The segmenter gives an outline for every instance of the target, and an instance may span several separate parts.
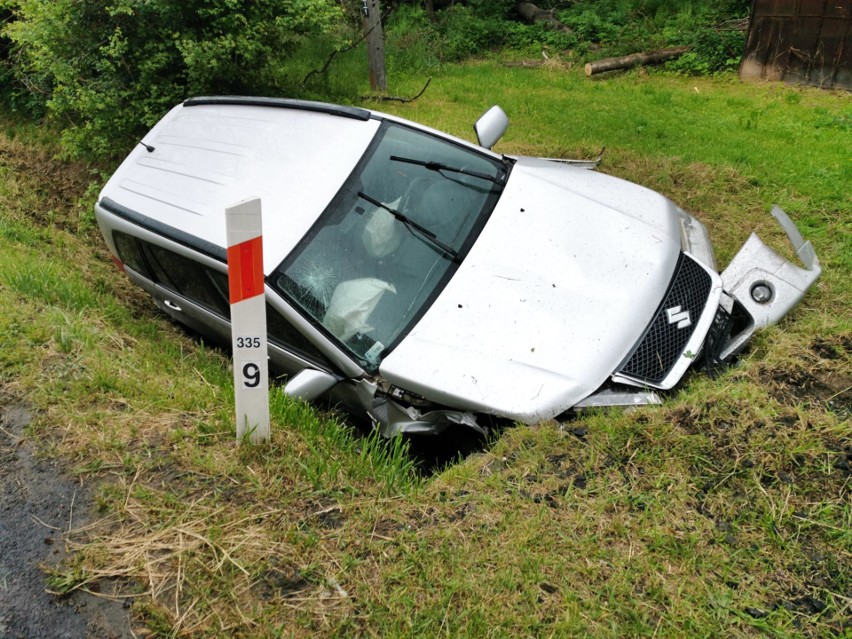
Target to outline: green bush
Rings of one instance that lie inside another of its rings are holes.
[[[507,23],[502,17],[490,15],[481,15],[472,7],[461,5],[454,5],[441,14],[440,28],[443,37],[441,50],[444,60],[454,61],[480,54],[503,44],[507,28]]]
[[[506,18],[511,15],[515,3],[497,2],[491,4],[483,2],[470,2],[469,6],[455,5],[440,13],[441,54],[444,60],[453,61],[484,53],[499,48],[506,48],[519,51],[527,51],[547,46],[557,49],[566,49],[575,46],[577,39],[574,35],[551,30],[541,24],[530,25]]]
[[[333,0],[181,0],[3,0],[2,8],[13,10],[16,19],[7,24],[4,33],[15,45],[17,79],[42,90],[49,115],[64,123],[63,144],[69,155],[105,156],[122,154],[130,143],[161,117],[173,105],[191,95],[209,93],[242,93],[280,95],[287,89],[280,84],[288,55],[305,36],[327,32],[341,12]]]
[[[555,31],[540,24],[529,25],[521,22],[515,12],[515,2],[510,0],[469,0],[465,2],[434,2],[438,21],[431,23],[421,3],[413,1],[395,3],[386,29],[389,75],[423,73],[445,61],[456,61],[502,48],[523,53],[538,53],[543,46],[557,51],[571,49],[582,56],[593,49],[598,57],[624,54],[672,45],[689,44],[693,50],[670,67],[678,71],[693,73],[710,73],[731,69],[738,65],[744,42],[742,33],[716,28],[722,21],[747,16],[750,0],[588,0],[581,2],[539,1],[538,6],[554,11],[556,18],[571,29],[572,33]]]
[[[15,70],[15,62],[16,53],[11,40],[0,31],[0,100],[7,111],[38,119],[44,115],[45,99],[40,87],[33,85],[24,86],[19,83]],[[15,14],[10,4],[4,0],[0,0],[0,25],[7,25],[15,21]]]
[[[390,15],[384,30],[387,73],[389,77],[427,73],[441,63],[440,52],[443,47],[435,45],[441,40],[437,26],[430,21],[424,9],[414,5],[402,5]]]
[[[739,65],[745,44],[745,33],[733,30],[717,30],[706,28],[700,30],[696,30],[685,43],[692,47],[691,51],[680,58],[668,64],[668,68],[692,74],[708,74],[725,71],[735,70]]]
[[[590,42],[599,45],[599,56],[619,55],[673,45],[690,45],[691,51],[675,62],[669,64],[669,68],[683,72],[704,74],[733,69],[738,65],[744,45],[744,36],[742,32],[718,27],[723,21],[747,16],[750,4],[749,0],[716,0],[705,2],[694,0],[587,0],[557,12],[559,19],[573,29],[580,42]]]
[[[507,19],[514,8],[516,4],[515,0],[467,0],[467,5],[476,16],[485,19],[498,19],[503,20]]]
[[[543,46],[556,50],[565,50],[574,48],[580,43],[576,35],[550,29],[540,24],[531,25],[513,22],[506,31],[503,46],[513,50],[534,53],[538,53]]]
[[[560,16],[563,23],[573,29],[579,39],[597,43],[602,42],[609,42],[618,39],[624,25],[629,21],[629,15],[618,7],[598,6],[593,8],[587,8],[564,13]]]

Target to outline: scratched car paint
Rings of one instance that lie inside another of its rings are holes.
[[[495,419],[533,423],[588,406],[631,405],[660,401],[656,392],[674,387],[690,366],[722,366],[743,349],[756,329],[778,321],[796,304],[821,273],[818,258],[785,213],[776,207],[771,211],[790,239],[801,265],[784,260],[753,235],[720,274],[703,224],[657,192],[595,171],[596,162],[507,156],[491,150],[508,126],[508,116],[494,106],[475,123],[477,145],[399,118],[357,108],[270,98],[209,97],[189,99],[169,112],[123,162],[101,192],[94,211],[107,244],[127,277],[147,291],[166,314],[211,338],[230,343],[224,208],[250,197],[260,197],[263,213],[265,292],[271,368],[286,376],[285,393],[309,400],[324,399],[370,419],[385,433],[437,433],[453,426],[486,432]]]

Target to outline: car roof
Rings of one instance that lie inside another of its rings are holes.
[[[263,98],[214,98],[195,98],[175,107],[151,130],[111,177],[99,196],[178,231],[222,247],[226,246],[224,208],[251,197],[260,197],[263,210],[264,271],[270,273],[311,227],[356,165],[377,132],[382,120],[367,110],[319,103]]]

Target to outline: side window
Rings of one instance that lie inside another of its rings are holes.
[[[305,357],[310,360],[329,368],[333,368],[330,362],[306,338],[271,306],[267,303],[266,307],[268,339],[274,344]]]
[[[154,279],[149,266],[146,262],[142,253],[140,242],[135,238],[125,233],[118,231],[114,231],[113,236],[113,240],[119,257],[122,263],[128,266],[133,270],[149,279]]]
[[[223,296],[213,280],[217,272],[198,263],[188,258],[153,244],[144,243],[147,256],[163,286],[170,288],[187,298],[209,309],[226,318],[230,316],[230,305],[227,297]],[[227,276],[220,274],[226,281]]]
[[[269,341],[287,350],[300,355],[321,365],[331,368],[331,364],[316,348],[310,341],[271,306],[268,302],[266,306],[267,328]],[[211,280],[217,290],[224,300],[229,300],[229,286],[227,274],[210,269],[206,269]],[[228,305],[228,318],[230,315],[230,306]]]
[[[227,274],[203,265],[177,253],[115,230],[113,237],[120,259],[131,268],[153,281],[180,294],[197,304],[230,320],[229,286]],[[271,306],[266,304],[268,339],[278,346],[329,368],[334,367],[316,348],[310,341]]]

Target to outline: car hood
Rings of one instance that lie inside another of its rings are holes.
[[[675,205],[649,189],[597,172],[545,160],[519,157],[497,206],[463,263],[427,312],[382,363],[379,371],[387,381],[447,406],[489,413],[529,423],[554,417],[599,388],[631,352],[661,302],[673,274],[682,243]]]

